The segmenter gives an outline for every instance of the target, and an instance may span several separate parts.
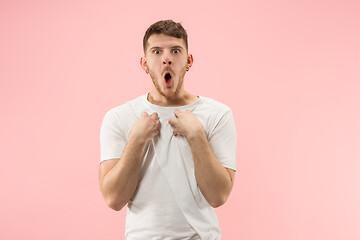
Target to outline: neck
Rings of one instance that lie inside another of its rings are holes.
[[[198,99],[198,97],[185,91],[181,91],[181,94],[180,92],[174,96],[168,97],[166,97],[162,95],[157,92],[152,91],[148,94],[147,98],[149,102],[155,105],[169,107],[181,106],[188,105],[194,102]]]

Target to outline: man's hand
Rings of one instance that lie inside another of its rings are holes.
[[[198,186],[206,199],[212,207],[218,207],[224,204],[230,194],[233,185],[234,171],[232,170],[227,170],[219,161],[214,154],[209,144],[203,127],[199,119],[192,114],[189,110],[182,112],[175,110],[174,112],[176,119],[169,120],[169,123],[174,127],[173,134],[176,135],[180,134],[186,138],[190,145],[194,162],[195,175]]]
[[[106,202],[109,207],[117,211],[121,210],[130,200],[134,193],[138,184],[142,161],[142,156],[146,143],[151,139],[160,134],[160,122],[158,118],[158,114],[156,113],[151,114],[150,117],[145,111],[138,120],[136,120],[131,129],[129,138],[121,157],[107,160],[102,162],[100,166],[99,178],[101,191]]]
[[[157,113],[153,113],[149,116],[145,111],[141,116],[133,125],[131,129],[129,138],[132,137],[134,138],[138,141],[143,141],[147,142],[151,139],[159,135],[161,125]]]
[[[190,110],[187,110],[183,112],[180,112],[177,108],[174,112],[176,119],[170,119],[169,122],[174,128],[173,133],[176,137],[179,134],[183,136],[189,141],[200,134],[204,134],[205,133],[202,125],[200,121],[192,114]]]

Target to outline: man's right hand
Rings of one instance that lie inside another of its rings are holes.
[[[136,189],[138,183],[142,160],[142,156],[146,142],[160,134],[160,122],[157,113],[154,113],[149,116],[145,111],[138,120],[136,120],[131,129],[128,142],[122,154],[121,158],[111,159],[102,162],[100,166],[99,178],[101,191],[106,202],[109,207],[117,211],[121,210],[130,200]]]
[[[150,115],[148,115],[145,111],[141,116],[133,125],[131,129],[129,138],[133,138],[137,141],[145,141],[145,144],[146,143],[151,139],[157,136],[160,132],[161,124],[158,117],[158,114],[154,112]]]

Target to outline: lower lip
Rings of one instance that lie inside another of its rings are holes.
[[[167,81],[165,80],[164,79],[166,87],[170,87],[172,85],[173,81],[172,77],[171,79]]]

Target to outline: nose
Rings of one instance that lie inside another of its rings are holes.
[[[173,62],[170,55],[168,54],[164,54],[163,57],[163,64],[166,65],[172,65]]]
[[[171,65],[172,63],[172,61],[163,61],[163,64],[167,65],[165,64]]]

